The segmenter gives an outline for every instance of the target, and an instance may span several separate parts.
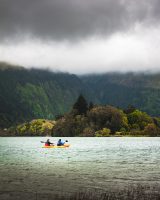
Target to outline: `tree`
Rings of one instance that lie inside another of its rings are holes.
[[[93,102],[90,102],[88,108],[89,112],[94,106]]]
[[[74,105],[73,106],[73,110],[76,110],[76,114],[79,115],[83,115],[84,114],[85,115],[88,109],[88,104],[86,100],[83,96],[82,93],[78,98]]]
[[[144,131],[144,133],[147,135],[154,136],[158,136],[158,135],[160,131],[158,127],[155,127],[157,126],[153,123],[148,124],[145,128]]]
[[[152,118],[147,114],[146,113],[139,110],[135,110],[135,111],[127,115],[128,121],[128,122],[131,126],[132,129],[134,125],[135,127],[135,123],[136,124],[139,126],[140,130],[144,130],[145,126],[149,125],[148,124],[153,122]]]
[[[71,114],[67,114],[62,118],[58,120],[53,128],[52,132],[52,136],[64,136],[62,137],[70,136],[72,137],[77,136],[82,134],[84,129],[88,126],[87,121],[87,120],[86,116],[82,115],[78,115],[74,116]]]
[[[128,121],[126,115],[120,110],[114,107],[110,106],[96,106],[98,107],[94,107],[91,111],[90,110],[87,114],[88,119],[90,124],[93,124],[95,131],[100,130],[104,128],[108,128],[110,129],[112,133],[116,133],[115,132],[120,130],[122,127],[127,128],[128,128]]]

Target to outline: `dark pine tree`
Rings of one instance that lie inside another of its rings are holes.
[[[94,106],[93,102],[90,102],[88,108],[89,112]]]
[[[88,104],[86,100],[83,96],[82,93],[78,98],[74,105],[73,104],[73,109],[77,111],[75,112],[80,115],[86,114],[86,113],[88,109]]]

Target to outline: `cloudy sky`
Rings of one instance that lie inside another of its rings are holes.
[[[65,71],[78,74],[91,73],[99,73],[111,71],[119,71],[123,72],[130,71],[160,71],[160,0],[0,0],[0,60],[29,67],[47,67],[57,71]]]

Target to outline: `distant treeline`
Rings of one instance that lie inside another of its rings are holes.
[[[56,116],[56,121],[41,119],[37,119],[18,125],[19,126],[9,128],[6,132],[8,135],[23,136],[45,136],[45,135],[66,137],[83,136],[97,137],[122,136],[160,136],[160,117],[152,117],[146,113],[139,110],[132,106],[129,106],[127,109],[123,110],[122,109],[107,105],[94,105],[92,102],[88,103],[82,94],[80,95],[77,100],[73,106],[72,111],[64,115]]]

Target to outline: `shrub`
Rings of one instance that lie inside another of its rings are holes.
[[[146,135],[154,136],[158,136],[160,132],[159,128],[157,127],[156,126],[154,123],[151,123],[149,124],[145,127],[144,132]]]
[[[111,130],[107,128],[103,128],[103,129],[95,132],[95,136],[98,137],[106,137],[110,136]]]

